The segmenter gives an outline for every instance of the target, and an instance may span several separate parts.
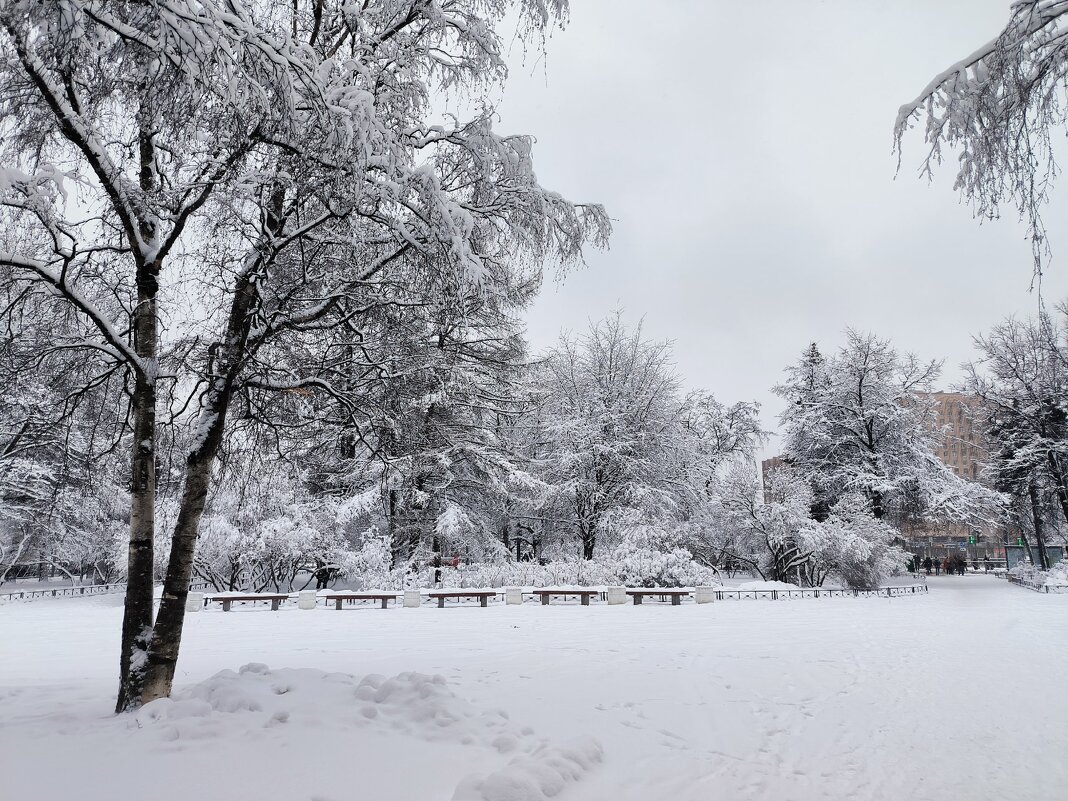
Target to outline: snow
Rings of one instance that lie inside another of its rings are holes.
[[[429,743],[457,743],[517,756],[487,776],[468,776],[462,780],[455,798],[469,801],[539,801],[557,794],[569,783],[580,779],[601,760],[601,747],[589,738],[560,748],[535,738],[531,730],[512,724],[504,709],[482,711],[450,690],[443,676],[408,672],[389,678],[375,673],[359,678],[350,674],[308,669],[270,669],[262,663],[248,663],[236,672],[226,670],[176,693],[172,699],[160,699],[145,706],[133,716],[141,738],[166,743],[209,740],[217,742],[236,737],[284,748],[295,739],[314,741],[333,736],[353,739],[362,747],[369,740],[406,737]],[[113,727],[128,726],[130,721],[114,721]]]
[[[830,798],[998,801],[1059,798],[1068,782],[1068,765],[1058,757],[1068,697],[1050,684],[1068,657],[1068,596],[1035,593],[985,575],[930,577],[930,594],[913,597],[667,605],[538,605],[338,611],[257,608],[189,614],[175,696],[127,717],[111,715],[122,599],[114,595],[7,605],[0,610],[0,643],[21,643],[0,662],[0,753],[4,753],[4,799],[73,798],[110,801],[118,784],[149,788],[157,801],[237,799],[252,801],[543,801],[635,801],[662,798],[678,801],[804,801]]]

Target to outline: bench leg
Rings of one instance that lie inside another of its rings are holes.
[[[388,599],[384,597],[381,600],[381,606],[382,610],[387,608],[387,603]]]
[[[230,611],[232,602],[229,600],[222,600],[223,611],[226,612]]]
[[[444,608],[445,602],[445,598],[443,597],[439,597],[438,600],[438,607],[440,608]]]
[[[544,605],[549,605],[550,599],[549,595],[543,594],[541,597],[541,604]]]
[[[588,606],[590,603],[590,596],[586,594],[582,594],[580,598],[581,605]]]
[[[271,602],[271,611],[278,611],[279,609],[280,599],[274,598]]]
[[[632,596],[634,605],[641,605],[643,596],[639,595],[640,594],[636,594]]]
[[[484,595],[480,597],[480,604],[483,608],[488,606],[488,596]]]
[[[681,596],[676,594],[671,596],[671,605],[681,605]]]
[[[339,597],[339,598],[335,599],[335,609],[339,611],[342,609],[342,605],[343,599]]]

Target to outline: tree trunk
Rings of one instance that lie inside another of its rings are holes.
[[[1045,544],[1044,529],[1044,525],[1042,517],[1042,508],[1036,487],[1030,483],[1028,490],[1032,512],[1032,516],[1039,561],[1038,565],[1041,570],[1048,570],[1050,566],[1047,552]]]
[[[171,549],[159,612],[155,623],[141,697],[142,703],[169,696],[177,661],[183,628],[186,602],[192,574],[198,528],[204,509],[211,476],[211,468],[221,440],[221,417],[205,443],[188,457],[183,495],[177,521],[172,536]]]
[[[138,304],[134,312],[133,326],[135,350],[145,367],[136,377],[131,406],[133,421],[133,442],[131,460],[131,508],[127,579],[120,651],[120,683],[116,707],[117,712],[139,707],[152,625],[154,564],[153,544],[155,531],[154,520],[156,488],[155,462],[156,420],[156,397],[155,374],[157,353],[158,327],[156,299],[158,265],[144,265],[138,268]]]
[[[1066,521],[1068,521],[1068,487],[1065,482],[1065,476],[1058,457],[1050,451],[1047,455],[1049,466],[1055,482],[1055,493]],[[1040,551],[1040,557],[1044,565],[1043,569],[1049,569],[1049,560],[1044,541],[1040,541],[1039,545]]]
[[[882,493],[876,491],[872,491],[871,496],[872,514],[877,520],[881,520],[885,516],[885,511]]]
[[[597,520],[588,518],[584,519],[580,518],[578,523],[579,527],[579,535],[582,548],[582,558],[590,561],[593,557],[596,543],[598,526]]]

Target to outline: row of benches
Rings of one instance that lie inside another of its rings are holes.
[[[334,604],[336,610],[341,610],[344,603],[354,603],[358,601],[379,601],[383,609],[387,608],[389,601],[397,601],[405,593],[392,591],[376,592],[344,592],[317,594],[315,598]],[[292,598],[288,593],[258,593],[245,595],[236,594],[206,595],[203,600],[204,605],[214,602],[221,603],[223,611],[230,611],[234,603],[270,602],[272,611],[277,611],[283,602]],[[549,589],[535,589],[522,594],[538,597],[543,605],[548,605],[553,598],[578,598],[582,606],[588,606],[592,597],[607,598],[607,593],[601,590],[585,588],[553,588]],[[458,589],[454,590],[433,590],[427,593],[429,598],[436,600],[439,608],[444,608],[447,599],[478,601],[481,607],[487,607],[489,600],[502,593],[495,590]],[[681,605],[682,598],[693,594],[694,590],[659,588],[628,589],[624,591],[635,605],[641,604],[645,597],[657,597],[674,605]]]

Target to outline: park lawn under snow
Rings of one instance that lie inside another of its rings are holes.
[[[873,799],[1062,799],[1068,780],[1064,751],[1068,698],[1058,687],[1068,653],[1068,595],[1041,595],[983,576],[932,578],[929,596],[721,602],[702,606],[510,606],[454,608],[203,612],[189,616],[174,700],[149,705],[134,716],[111,716],[121,604],[119,596],[9,604],[0,608],[0,747],[4,768],[0,796],[7,801],[103,801],[135,795],[161,801],[424,801],[460,799],[595,801]]]

